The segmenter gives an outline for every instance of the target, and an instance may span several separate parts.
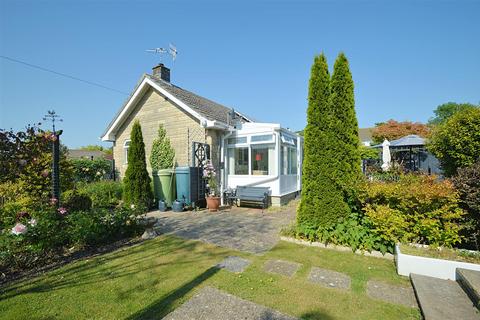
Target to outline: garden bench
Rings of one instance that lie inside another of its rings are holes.
[[[242,202],[255,203],[260,203],[262,207],[262,212],[267,207],[268,203],[268,198],[270,187],[260,187],[240,186],[236,187],[236,193],[235,198]]]

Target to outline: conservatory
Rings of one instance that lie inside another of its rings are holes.
[[[281,205],[298,195],[301,188],[301,179],[303,144],[303,138],[297,134],[289,130],[281,128],[279,124],[265,123],[241,123],[232,131],[223,136],[221,143],[221,181],[221,192],[241,186],[247,186],[270,187],[271,205]]]

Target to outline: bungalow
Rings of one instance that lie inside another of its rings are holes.
[[[256,122],[251,118],[233,109],[229,108],[174,85],[170,81],[170,70],[161,63],[153,68],[152,75],[144,74],[130,96],[115,116],[102,135],[102,141],[113,141],[113,154],[116,168],[122,178],[125,174],[131,129],[134,120],[139,119],[141,126],[148,160],[153,141],[156,137],[159,125],[163,125],[176,153],[176,162],[178,166],[199,166],[199,156],[211,159],[215,167],[220,169],[219,182],[220,192],[239,186],[255,186],[270,187],[271,205],[280,205],[297,195],[301,189],[301,173],[303,138],[278,124]],[[150,165],[147,160],[147,169],[151,172]],[[199,154],[198,149],[204,150]]]

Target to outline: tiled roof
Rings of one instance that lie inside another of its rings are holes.
[[[90,159],[93,157],[94,159],[101,158],[105,158],[105,159],[109,158],[107,154],[105,152],[98,150],[93,150],[73,149],[69,149],[67,154],[68,158],[73,159]]]
[[[359,128],[358,133],[359,137],[361,142],[368,142],[372,140],[372,133],[374,128]]]
[[[150,75],[146,75],[149,79],[153,81],[168,92],[187,105],[199,114],[205,118],[209,120],[216,120],[224,123],[228,123],[228,115],[232,108],[227,107],[198,95],[189,91]],[[245,118],[242,120],[246,120]]]

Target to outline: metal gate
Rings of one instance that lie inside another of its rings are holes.
[[[203,170],[205,161],[210,159],[210,145],[205,143],[197,142],[192,142],[192,163],[194,171],[192,173],[192,193],[195,193],[192,198],[195,199],[194,204],[195,207],[206,207],[206,202],[205,198],[206,190],[206,182],[203,178]]]

